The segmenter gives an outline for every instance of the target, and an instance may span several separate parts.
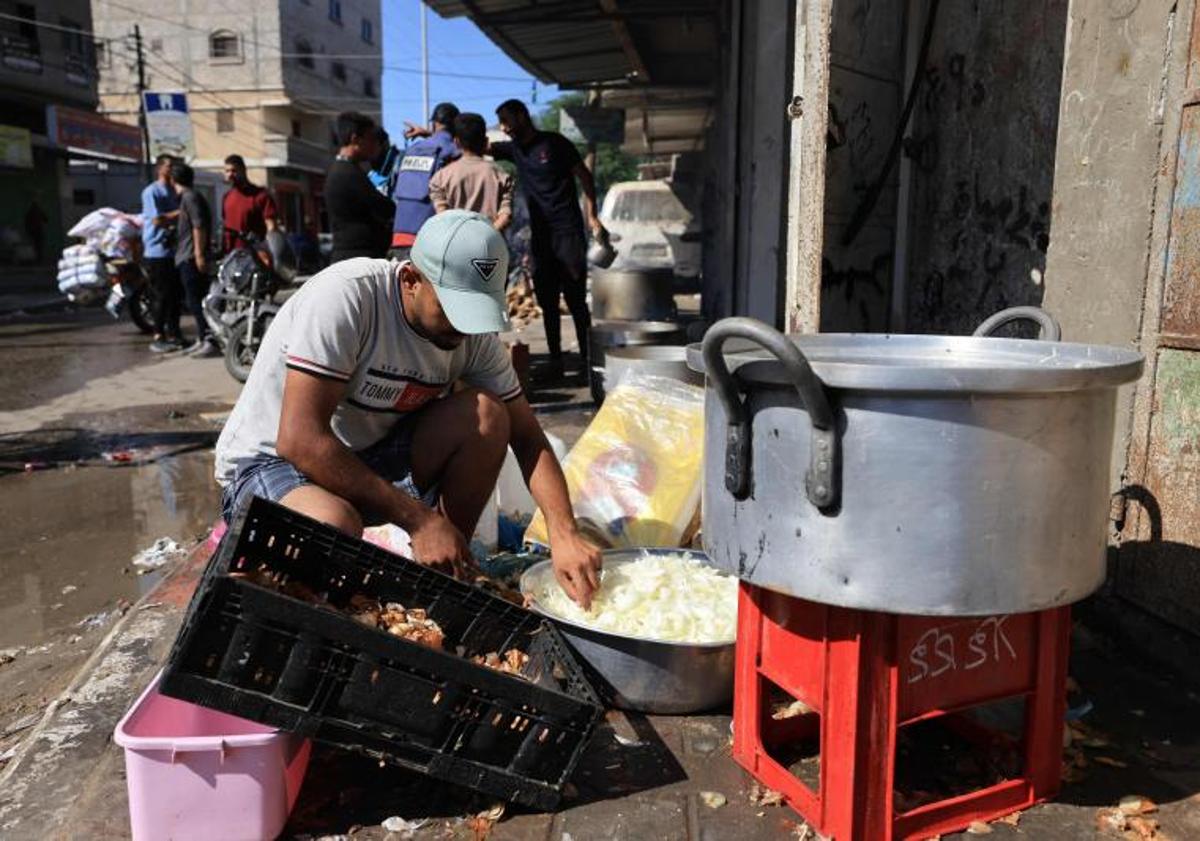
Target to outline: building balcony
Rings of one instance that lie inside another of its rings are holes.
[[[320,144],[301,138],[279,134],[268,133],[264,138],[264,165],[271,167],[289,167],[316,172],[324,172],[328,167],[332,159],[332,152]]]

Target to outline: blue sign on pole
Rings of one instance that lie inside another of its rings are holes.
[[[195,157],[194,138],[186,94],[181,92],[144,92],[143,99],[149,137],[150,155],[152,159],[164,154],[189,160]]]

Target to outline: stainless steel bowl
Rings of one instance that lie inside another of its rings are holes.
[[[681,714],[697,712],[727,704],[732,697],[734,666],[734,641],[715,643],[682,643],[621,635],[588,627],[550,613],[534,602],[533,609],[555,622],[573,647],[606,685],[597,687],[611,705],[624,709],[661,714]],[[604,552],[605,567],[632,561],[644,555],[685,555],[709,564],[704,552],[678,549],[630,549]],[[549,560],[532,565],[521,577],[520,590],[531,597],[542,575],[552,575]]]

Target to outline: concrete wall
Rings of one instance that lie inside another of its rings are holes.
[[[834,2],[830,41],[829,102],[820,324],[823,331],[881,331],[886,329],[896,235],[896,203],[899,167],[893,167],[876,204],[851,243],[841,242],[855,213],[883,168],[901,111],[904,84],[903,79],[905,0]]]
[[[1076,1],[1070,17],[1069,49],[1064,76],[1045,303],[1060,319],[1066,337],[1081,341],[1128,345],[1138,340],[1150,234],[1154,218],[1155,178],[1159,162],[1169,27],[1175,3],[1163,0],[1106,4],[1105,13],[1093,13],[1092,4]]]
[[[1043,280],[1050,237],[1051,200],[1068,0],[1005,0],[1001,2],[941,2],[928,58],[923,68],[923,84],[906,145],[913,164],[910,255],[907,277],[907,329],[911,332],[969,333],[985,316],[1006,307],[1043,302]],[[1137,0],[1084,6],[1137,5]]]

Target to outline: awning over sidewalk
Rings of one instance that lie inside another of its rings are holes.
[[[609,0],[564,0],[538,3],[531,0],[428,0],[428,5],[443,17],[468,16],[511,58],[543,82],[574,88],[598,85],[637,85],[710,87],[714,79],[717,39],[716,0],[648,0],[644,2]]]
[[[511,58],[542,81],[566,87],[602,87],[604,106],[626,109],[625,150],[635,154],[658,154],[695,151],[703,148],[705,131],[711,119],[719,37],[718,4],[715,0],[653,0],[646,2],[607,0],[564,0],[560,2],[534,2],[530,0],[428,0],[428,5],[444,17],[467,16]]]

